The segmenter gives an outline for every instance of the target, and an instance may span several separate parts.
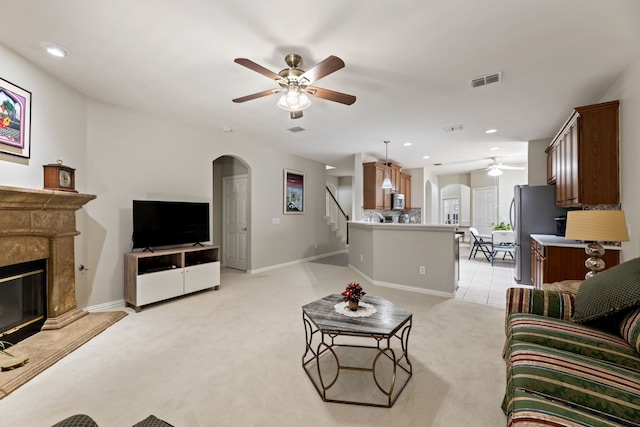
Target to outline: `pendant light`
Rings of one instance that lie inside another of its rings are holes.
[[[391,189],[393,188],[388,172],[388,144],[391,142],[387,140],[385,141],[384,141],[386,149],[385,166],[385,177],[382,184],[382,189]]]

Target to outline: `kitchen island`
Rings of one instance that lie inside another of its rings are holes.
[[[458,286],[459,272],[459,236],[455,232],[455,225],[433,225],[367,222],[351,221],[349,225],[349,266],[364,276],[376,285],[448,297],[453,297]]]

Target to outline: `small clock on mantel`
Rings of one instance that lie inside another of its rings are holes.
[[[74,175],[75,169],[62,164],[62,160],[58,160],[56,164],[43,165],[44,171],[44,189],[63,191],[76,192],[75,187],[75,179]]]

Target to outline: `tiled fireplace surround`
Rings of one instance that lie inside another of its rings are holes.
[[[0,267],[14,264],[43,259],[47,259],[47,308],[48,316],[42,329],[59,329],[88,313],[77,308],[75,282],[74,237],[80,234],[76,229],[76,211],[97,196],[69,192],[28,189],[0,186]]]

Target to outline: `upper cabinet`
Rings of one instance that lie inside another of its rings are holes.
[[[547,183],[556,185],[556,205],[566,207],[619,204],[619,109],[619,101],[608,102],[576,108],[573,113],[547,148]]]
[[[388,167],[384,163],[374,162],[363,163],[363,209],[391,209],[391,193],[400,193],[405,195],[405,208],[410,208],[411,175],[401,172],[399,164],[389,163]],[[382,183],[386,173],[388,173],[392,184],[392,189],[388,190],[382,190]]]

